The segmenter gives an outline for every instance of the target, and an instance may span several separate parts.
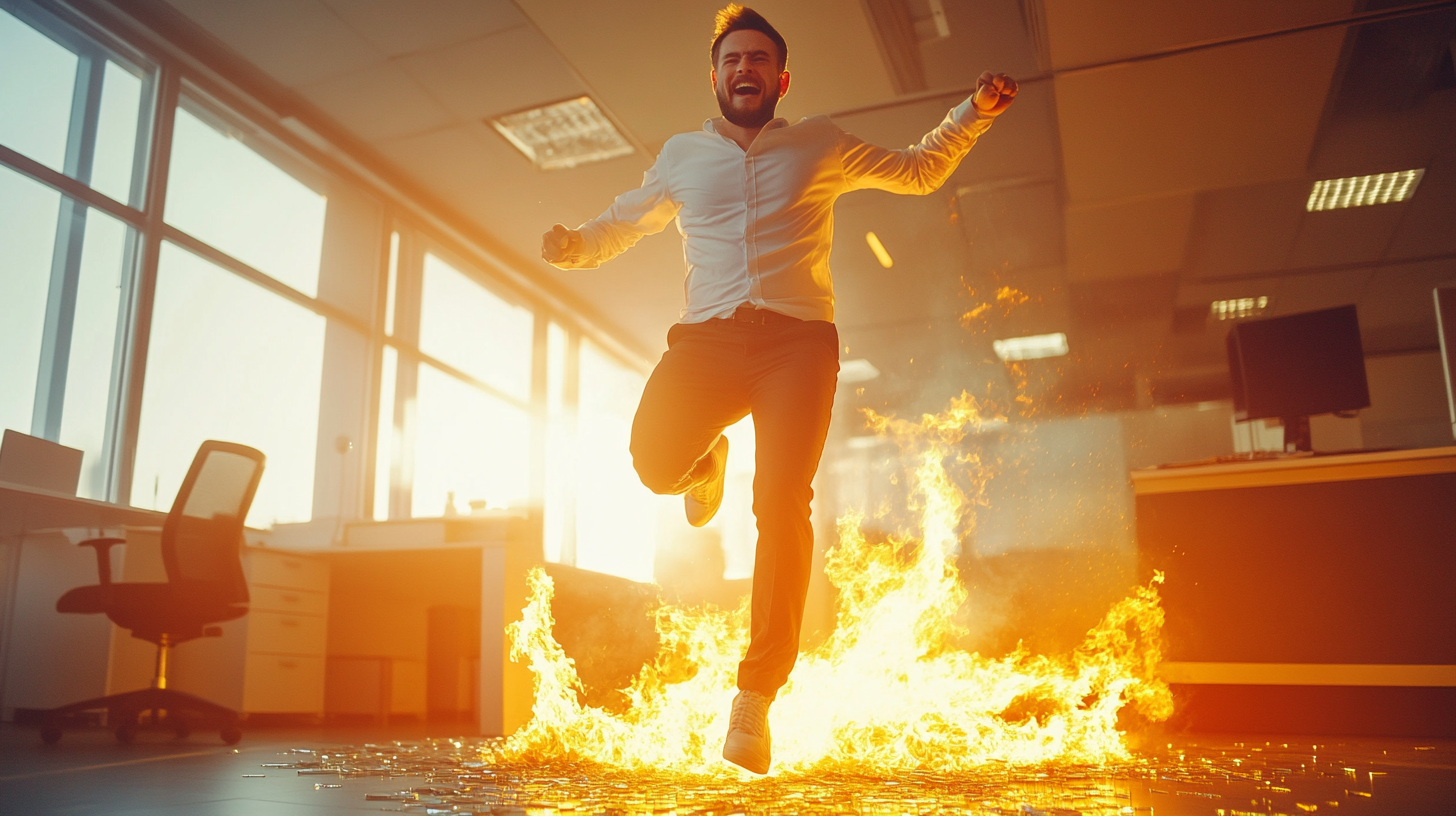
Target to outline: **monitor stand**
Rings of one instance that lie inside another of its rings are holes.
[[[1282,417],[1284,436],[1284,447],[1286,452],[1312,452],[1312,441],[1309,417],[1305,416]]]

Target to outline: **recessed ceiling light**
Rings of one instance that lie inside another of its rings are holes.
[[[880,240],[875,233],[871,231],[866,233],[866,241],[881,265],[885,268],[892,268],[893,261],[890,255]]]
[[[1069,353],[1067,338],[1063,332],[1050,334],[993,340],[993,350],[1002,361],[1007,362],[1063,356]]]
[[[543,170],[567,169],[582,164],[601,161],[633,153],[633,148],[601,111],[590,97],[583,96],[549,105],[509,114],[490,120],[490,124],[539,168]]]
[[[1270,299],[1266,296],[1260,296],[1213,301],[1209,309],[1211,315],[1221,321],[1226,320],[1253,317],[1262,314],[1268,305]]]
[[[1413,195],[1424,173],[1424,169],[1413,169],[1404,171],[1317,181],[1313,185],[1306,207],[1309,212],[1405,201]]]
[[[869,381],[878,378],[880,374],[879,370],[865,358],[846,360],[841,363],[840,370],[838,377],[841,382],[849,383]]]

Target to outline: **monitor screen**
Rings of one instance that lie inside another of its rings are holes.
[[[1366,408],[1370,403],[1356,308],[1352,305],[1330,309],[1238,323],[1227,334],[1227,349],[1234,396],[1235,418],[1241,421],[1262,418],[1307,416]]]

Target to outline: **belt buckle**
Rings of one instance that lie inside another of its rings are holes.
[[[766,311],[745,305],[734,311],[734,318],[736,322],[740,322],[757,325],[766,325],[767,321]]]

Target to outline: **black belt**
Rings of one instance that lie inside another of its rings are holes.
[[[766,309],[759,309],[749,304],[743,304],[738,307],[733,314],[717,319],[730,321],[741,324],[768,325],[784,325],[804,322],[799,319]]]

